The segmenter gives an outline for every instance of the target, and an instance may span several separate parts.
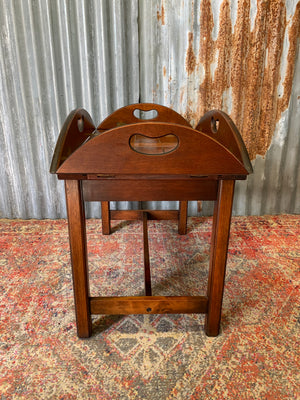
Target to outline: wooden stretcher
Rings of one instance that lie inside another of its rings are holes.
[[[245,179],[252,169],[248,154],[240,134],[231,119],[225,113],[215,110],[206,113],[201,119],[196,129],[192,129],[188,122],[172,109],[155,104],[144,103],[126,106],[114,112],[96,128],[89,114],[83,109],[74,110],[67,118],[58,139],[53,157],[50,171],[65,181],[74,293],[78,337],[89,337],[92,333],[91,314],[119,314],[206,313],[205,331],[208,336],[217,336],[219,332],[226,263],[235,180]],[[215,202],[213,222],[207,295],[203,296],[152,296],[147,226],[148,219],[178,219],[178,233],[186,234],[188,203],[192,200],[207,200]],[[87,246],[84,203],[90,201],[100,201],[102,208],[102,234],[110,234],[110,219],[139,219],[143,221],[144,249],[145,296],[131,297],[91,297],[89,293]],[[110,210],[109,201],[158,201],[179,201],[179,210],[130,210],[124,211]],[[151,110],[156,114],[152,119],[141,119]]]

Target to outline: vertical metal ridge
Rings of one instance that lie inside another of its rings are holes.
[[[1,57],[4,61],[1,69],[6,73],[3,104],[7,105],[3,116],[6,120],[6,124],[4,132],[5,140],[5,147],[1,150],[5,153],[3,159],[7,158],[9,160],[6,178],[10,189],[10,198],[6,199],[10,206],[10,214],[15,212],[19,215],[28,216],[28,203],[32,201],[37,192],[36,178],[33,160],[31,156],[30,147],[30,128],[27,121],[28,115],[28,111],[24,94],[26,87],[25,81],[20,78],[20,74],[21,66],[26,62],[19,53],[19,48],[10,44],[15,43],[19,44],[16,29],[15,31],[17,14],[13,14],[12,3],[7,3],[6,14],[6,20],[3,26],[5,30],[4,35],[6,36],[5,41],[1,41],[4,52]],[[30,170],[33,177],[32,188],[31,192],[26,191],[27,182],[26,177]],[[38,207],[35,207],[34,211],[39,218]],[[20,158],[20,153],[27,156]],[[7,104],[7,98],[12,100]],[[21,197],[26,193],[26,199]],[[28,94],[31,99],[31,90]],[[25,136],[21,139],[21,134]]]

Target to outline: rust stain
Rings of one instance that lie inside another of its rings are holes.
[[[166,68],[164,65],[163,70],[163,74],[165,78],[166,76]]]
[[[163,25],[165,25],[165,11],[164,4],[162,3],[161,7],[161,11],[160,13],[158,9],[157,14],[157,20],[162,22],[160,23]]]
[[[193,33],[189,31],[189,35],[188,39],[189,43],[186,58],[186,69],[189,76],[195,69],[196,65],[196,58],[193,47]]]
[[[184,114],[184,118],[191,123],[191,121],[195,121],[195,117],[197,114],[194,110],[194,105],[192,101],[190,100],[188,100],[186,107],[185,113]]]
[[[247,54],[250,49],[250,0],[246,0],[238,2],[238,10],[236,23],[234,27],[234,32],[232,35],[232,65],[230,81],[231,81],[232,93],[232,110],[231,115],[233,118],[239,129],[241,129],[241,125],[244,117],[244,102],[246,91],[250,89],[246,87],[247,77],[249,72],[248,69],[248,59]]]
[[[278,101],[277,119],[279,119],[282,112],[288,107],[289,101],[291,95],[293,78],[294,76],[294,69],[297,52],[297,42],[300,35],[300,2],[298,2],[296,8],[295,13],[293,17],[292,23],[289,29],[289,49],[287,58],[288,62],[285,78],[283,85],[284,90],[283,95]]]
[[[220,109],[224,109],[223,104],[222,96],[224,91],[230,88],[231,84],[230,80],[231,72],[232,46],[232,38],[231,34],[232,28],[230,13],[230,2],[227,0],[222,3],[220,10],[220,19],[221,23],[219,27],[219,34],[218,40],[214,44],[214,54],[217,50],[218,54],[218,61],[214,76],[212,83],[213,89],[213,97],[210,101],[214,103],[214,107]]]
[[[277,91],[280,80],[280,62],[282,54],[285,29],[286,25],[286,15],[285,2],[281,1],[270,3],[269,17],[270,19],[267,26],[267,41],[268,57],[266,61],[266,66],[264,70],[263,77],[261,99],[261,106],[258,130],[258,132],[251,132],[247,140],[251,148],[252,157],[254,158],[255,154],[259,154],[264,155],[270,145],[277,120],[278,96]]]
[[[245,46],[247,53],[242,55],[236,64],[236,74],[232,75],[231,80],[233,97],[232,100],[232,117],[235,121],[242,134],[251,158],[255,158],[255,156],[258,152],[257,148],[260,132],[260,115],[263,101],[262,96],[264,91],[263,87],[267,39],[266,31],[269,8],[269,2],[257,2],[257,13],[253,31],[250,32],[249,7],[247,11],[247,17],[243,27],[236,27],[238,33],[233,37],[234,42],[233,46],[239,46],[240,36],[247,36],[241,45]],[[243,61],[245,67],[242,72],[240,67]]]
[[[189,33],[189,42],[185,62],[188,75],[196,71],[205,71],[198,75],[199,82],[198,104],[187,103],[185,116],[189,121],[193,120],[197,122],[206,111],[215,108],[221,109],[228,113],[228,106],[224,94],[230,87],[232,94],[230,108],[230,115],[241,132],[252,160],[258,154],[264,156],[270,145],[276,124],[282,113],[288,106],[292,88],[298,39],[300,35],[300,1],[297,5],[291,21],[287,21],[285,1],[281,0],[261,1],[257,2],[257,11],[253,30],[251,32],[250,9],[250,0],[239,0],[236,22],[233,28],[230,13],[230,0],[223,0],[221,5],[219,19],[219,30],[217,39],[213,41],[212,34],[214,26],[211,4],[210,0],[203,0],[200,4],[200,32],[199,55],[195,57],[193,45],[194,37],[192,32]],[[287,28],[288,32],[289,47],[286,59],[287,64],[285,75],[282,79],[280,67],[283,55],[284,38]],[[278,97],[278,88],[282,80],[283,91],[282,97]],[[216,64],[212,74],[212,64]]]
[[[198,112],[200,113],[199,118],[195,118],[196,121],[208,110],[212,108],[212,91],[209,89],[212,88],[212,82],[211,71],[210,67],[214,59],[214,42],[212,39],[212,33],[214,25],[212,8],[209,0],[202,0],[200,7],[200,48],[199,53],[198,62],[202,64],[204,68],[204,79],[199,89],[199,104],[200,106]]]

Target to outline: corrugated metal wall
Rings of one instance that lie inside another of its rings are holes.
[[[95,0],[0,0],[0,141],[1,163],[0,174],[0,216],[12,218],[57,218],[65,216],[63,184],[48,173],[51,158],[60,127],[70,111],[78,107],[86,108],[97,124],[113,110],[127,104],[140,101],[156,102],[173,108],[195,124],[207,109],[219,108],[230,114],[240,129],[253,160],[254,174],[245,182],[238,182],[234,206],[234,214],[300,213],[300,106],[299,1],[276,2],[248,0],[199,1]],[[99,204],[88,205],[88,216],[99,216]],[[197,214],[197,205],[191,202],[189,212],[193,215]],[[208,203],[203,205],[203,214],[209,214],[212,206]],[[143,206],[172,207],[175,204],[150,204]],[[122,203],[114,207],[135,207],[138,205]]]
[[[95,121],[99,122],[115,109],[139,100],[138,17],[137,0],[115,1],[8,0],[0,0],[0,24],[1,36],[0,59],[1,82],[0,95],[1,158],[3,162],[1,170],[1,208],[0,212],[2,217],[42,218],[54,218],[66,216],[63,183],[58,182],[56,176],[49,175],[49,168],[58,133],[66,117],[73,108],[82,107],[88,110]],[[92,204],[89,212],[96,215],[100,205]]]

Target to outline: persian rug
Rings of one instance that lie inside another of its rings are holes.
[[[88,339],[78,339],[76,333],[67,225],[66,220],[0,220],[1,277],[0,290],[0,399],[62,399],[116,399],[120,400],[147,399],[151,400],[174,399],[248,399],[300,399],[299,289],[300,243],[300,216],[282,215],[261,217],[234,217],[232,222],[220,334],[217,338],[207,338],[203,331],[204,315],[159,315],[93,316],[93,336]],[[154,295],[205,294],[206,289],[212,218],[188,218],[188,235],[178,236],[176,223],[172,221],[149,221],[149,235],[153,288]],[[101,235],[101,220],[87,220],[91,295],[143,295],[143,246],[141,222],[113,222],[113,234],[106,236]]]

